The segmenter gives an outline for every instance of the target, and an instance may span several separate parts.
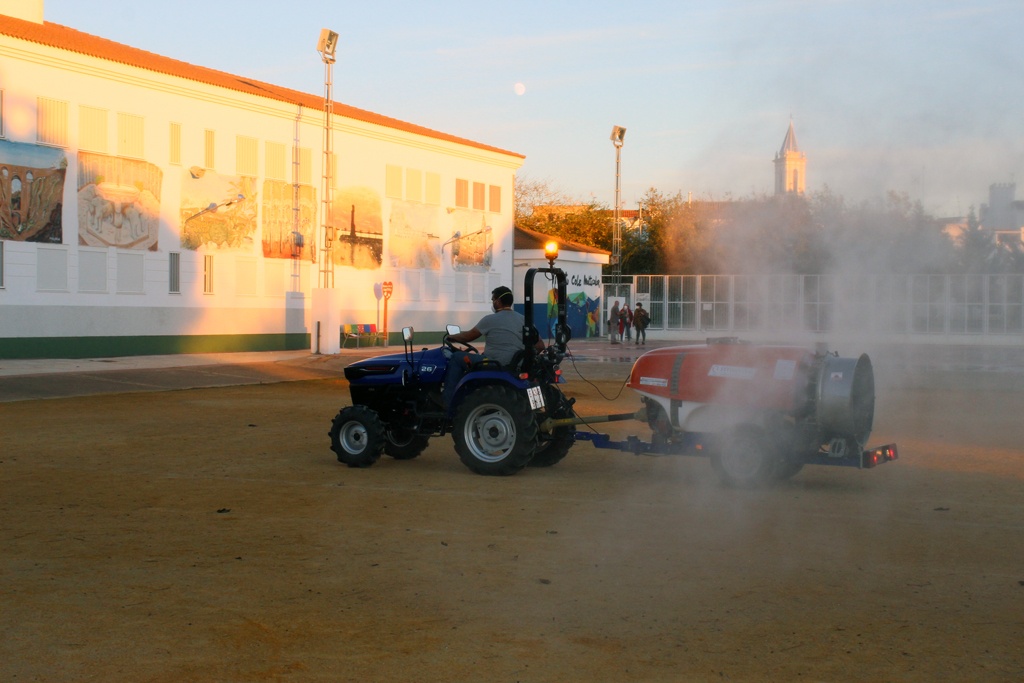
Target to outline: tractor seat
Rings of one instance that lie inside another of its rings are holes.
[[[487,358],[483,358],[471,363],[469,367],[469,371],[498,370],[506,369],[498,361]]]

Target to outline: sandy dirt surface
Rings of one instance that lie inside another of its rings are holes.
[[[1021,681],[1024,677],[1024,452],[1021,442],[1024,393],[1006,385],[972,390],[965,382],[900,388],[881,376],[873,442],[898,441],[902,460],[870,471],[808,466],[791,481],[759,492],[724,489],[704,459],[639,457],[578,444],[562,464],[505,478],[475,476],[460,464],[449,437],[439,438],[415,461],[387,459],[364,471],[339,466],[328,446],[329,419],[349,401],[346,383],[340,379],[0,404],[0,593],[0,681],[523,681]],[[592,387],[575,379],[565,387],[584,415],[630,411],[639,404],[628,388],[612,403],[618,384],[605,378]],[[649,435],[636,423],[618,430]]]

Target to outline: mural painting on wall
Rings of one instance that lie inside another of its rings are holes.
[[[211,249],[234,249],[248,251],[255,251],[254,237],[257,225],[256,216],[256,178],[241,176],[227,176],[196,167],[183,171],[180,212],[182,248],[194,250],[204,247]]]
[[[311,185],[298,185],[297,217],[295,209],[296,205],[295,188],[293,184],[277,180],[265,180],[263,184],[262,203],[262,250],[265,258],[299,258],[315,262],[317,258],[316,253],[316,191]]]
[[[585,331],[584,338],[601,337],[599,319],[601,315],[601,298],[591,298],[583,291],[568,295],[569,305],[568,310],[572,321],[579,321],[579,329]],[[578,329],[573,327],[575,337]]]
[[[158,250],[161,188],[163,172],[159,167],[145,161],[84,152],[78,154],[78,204],[79,244],[84,246]]]
[[[485,272],[490,269],[493,257],[493,239],[491,227],[486,224],[486,217],[479,212],[463,211],[456,211],[452,217],[454,231],[451,237],[446,243],[451,245],[450,255],[452,268],[457,271],[468,271]]]
[[[383,235],[381,202],[379,194],[369,187],[352,186],[335,190],[332,202],[332,219],[329,223],[335,227],[335,243],[331,246],[332,262],[337,265],[349,266],[361,269],[377,269],[382,265],[383,243]]]
[[[580,339],[600,336],[600,298],[591,298],[583,291],[567,292],[567,321],[572,332],[572,339]],[[549,339],[554,337],[557,320],[557,289],[548,289],[546,305],[538,302],[534,304],[534,315],[535,325],[539,331]]]
[[[421,269],[440,270],[440,237],[436,226],[438,207],[416,202],[396,200],[392,202],[389,224],[389,266]]]
[[[54,243],[59,244],[63,239],[61,215],[64,184],[66,174],[67,160],[63,150],[0,140],[0,239],[16,241]]]

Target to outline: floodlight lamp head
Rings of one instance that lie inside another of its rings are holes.
[[[624,142],[624,137],[626,132],[626,128],[621,126],[613,126],[612,132],[610,138],[615,147],[622,147]]]
[[[325,62],[333,62],[335,58],[335,53],[339,35],[335,32],[326,28],[322,28],[320,34],[317,49],[321,54]]]
[[[545,244],[544,249],[545,257],[549,262],[552,268],[555,262],[558,257],[559,249],[559,244],[555,241],[550,241]]]

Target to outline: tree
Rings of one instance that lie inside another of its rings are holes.
[[[969,209],[966,227],[957,240],[959,270],[964,273],[980,273],[995,272],[994,264],[998,259],[1000,249],[992,232],[983,228],[976,215],[973,204]]]
[[[556,188],[548,180],[536,181],[523,177],[515,177],[514,193],[516,225],[561,238],[568,241],[608,250],[612,247],[611,223],[606,214],[606,208],[594,202],[585,203],[572,201],[567,194]]]
[[[641,224],[622,233],[622,274],[738,274],[749,273],[846,274],[856,277],[874,273],[899,274],[967,272],[975,273],[1024,272],[1024,251],[1019,243],[1001,243],[990,230],[984,230],[971,207],[965,232],[955,242],[943,232],[943,225],[906,194],[891,192],[884,197],[851,205],[828,188],[806,196],[756,197],[739,200],[688,200],[680,192],[670,195],[651,187],[640,200]],[[517,178],[515,193],[516,224],[571,241],[612,251],[611,211],[594,203],[573,202],[549,182]]]
[[[518,176],[514,177],[513,194],[514,215],[517,226],[522,220],[532,217],[535,206],[544,205],[568,205],[572,203],[567,194],[554,186],[550,180],[535,180],[525,176]]]

